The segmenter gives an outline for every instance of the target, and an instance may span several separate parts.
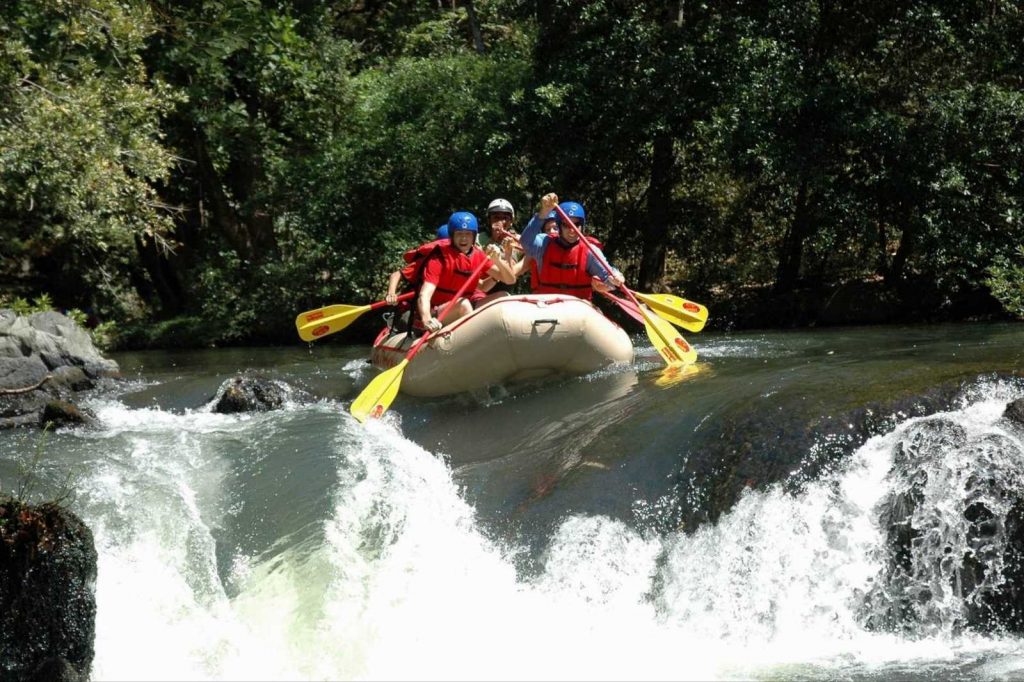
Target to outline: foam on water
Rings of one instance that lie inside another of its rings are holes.
[[[128,451],[92,468],[83,515],[96,533],[99,561],[96,679],[695,679],[883,672],[917,663],[985,659],[988,675],[1011,676],[1022,667],[1019,640],[943,634],[914,639],[864,630],[857,617],[858,602],[879,572],[880,532],[875,507],[886,493],[897,432],[871,439],[837,472],[793,495],[776,488],[747,494],[714,526],[659,536],[604,517],[568,516],[554,534],[538,577],[523,580],[514,570],[517,547],[506,547],[483,534],[443,459],[402,438],[395,418],[360,427],[346,415],[339,414],[330,441],[337,472],[333,510],[317,538],[260,558],[236,557],[230,580],[239,590],[229,597],[217,572],[211,516],[204,501],[219,496],[221,464],[205,448],[211,437],[240,437],[257,420],[272,421],[332,409],[324,404],[292,409],[292,415],[228,416],[200,412],[175,415],[155,410],[130,410],[111,403],[98,411],[106,429],[91,437],[128,441]],[[980,392],[951,417],[972,433],[993,430],[1008,390],[999,386]]]

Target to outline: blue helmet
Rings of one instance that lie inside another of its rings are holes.
[[[471,213],[464,211],[459,211],[452,214],[449,219],[447,225],[449,237],[453,236],[453,233],[458,230],[466,230],[474,233],[478,233],[478,223],[476,217]]]
[[[580,203],[569,201],[559,203],[559,207],[571,218],[579,218],[582,224],[586,224],[586,217],[584,209]]]
[[[448,230],[448,224],[443,224],[437,228],[436,235],[437,233],[437,239],[449,239]]]
[[[552,220],[558,220],[559,216],[555,210],[551,210],[546,216],[543,223],[546,223]]]

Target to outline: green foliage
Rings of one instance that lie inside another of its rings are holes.
[[[1024,246],[1017,246],[1016,257],[1012,259],[1004,256],[997,257],[989,268],[986,283],[995,297],[1003,306],[1006,311],[1020,319],[1024,319]]]
[[[114,350],[119,347],[120,341],[120,332],[119,325],[114,321],[107,321],[99,324],[94,328],[90,330],[90,334],[93,341],[99,350],[104,351]]]
[[[120,327],[115,340],[118,346],[134,348],[191,348],[208,347],[213,345],[216,331],[216,325],[212,325],[198,317],[184,316],[153,322],[133,322]]]
[[[360,107],[352,135],[331,139],[321,154],[293,167],[293,194],[301,200],[282,230],[282,258],[264,271],[278,273],[278,283],[288,290],[274,291],[271,296],[291,295],[301,309],[320,306],[338,299],[360,303],[381,298],[387,275],[399,265],[402,251],[429,239],[453,210],[471,210],[480,215],[494,195],[506,196],[523,207],[524,188],[515,170],[523,162],[508,130],[507,113],[526,76],[526,62],[466,54],[433,59],[401,58],[389,69],[372,69],[360,75],[352,84]]]
[[[26,298],[13,296],[6,294],[0,295],[0,308],[9,308],[19,315],[29,315],[38,312],[43,312],[53,310],[53,302],[51,298],[48,294],[44,293],[30,301]]]
[[[715,3],[501,0],[438,4],[403,0],[352,5],[288,0],[83,0],[0,3],[0,278],[14,283],[23,310],[32,296],[47,291],[61,307],[77,306],[113,323],[93,335],[115,344],[217,344],[292,339],[295,313],[324,304],[377,301],[403,250],[427,239],[453,209],[481,212],[496,195],[513,200],[522,226],[541,192],[551,189],[587,204],[591,226],[629,278],[643,277],[697,294],[772,286],[781,289],[867,279],[926,284],[948,298],[986,283],[1013,311],[1014,249],[1021,243],[1024,152],[1024,59],[1019,45],[1024,13],[1017,4],[913,0],[896,4],[795,2]]]
[[[87,320],[87,315],[82,311],[78,309],[67,310],[66,314],[70,319],[80,326],[85,327]]]
[[[58,287],[64,292],[92,292],[94,301],[83,301],[106,311],[119,311],[116,282],[126,280],[133,267],[134,237],[144,234],[160,236],[172,223],[158,196],[157,184],[166,179],[172,156],[161,142],[160,118],[174,99],[164,84],[149,79],[140,52],[154,25],[145,4],[104,0],[85,0],[72,3],[4,3],[0,10],[0,110],[4,111],[0,128],[0,236],[3,242],[4,269],[13,271],[17,259],[50,259],[60,264]]]
[[[94,343],[102,350],[113,350],[117,345],[117,323],[113,321],[104,322],[91,329],[87,328],[88,318],[86,313],[79,309],[74,308],[64,311],[65,315],[79,326],[88,331]],[[0,308],[9,308],[19,315],[25,316],[40,312],[51,311],[55,309],[52,299],[48,294],[44,293],[30,301],[22,297],[16,297],[8,295],[0,295]]]

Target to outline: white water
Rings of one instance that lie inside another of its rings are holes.
[[[111,457],[88,463],[80,506],[100,552],[95,679],[695,679],[841,675],[851,667],[859,673],[985,659],[981,676],[1013,678],[1024,670],[1020,640],[944,635],[911,640],[896,635],[865,632],[856,621],[857,600],[880,570],[876,557],[881,537],[872,508],[886,495],[893,448],[900,431],[867,441],[841,471],[794,496],[777,489],[749,493],[716,525],[689,534],[645,535],[607,518],[570,516],[560,525],[539,578],[521,581],[513,568],[514,548],[498,546],[482,534],[440,454],[427,452],[402,437],[394,419],[363,429],[328,405],[320,405],[254,417],[134,410],[110,402],[96,407],[105,428],[90,437],[108,441]],[[254,431],[309,417],[332,424],[324,454],[334,462],[333,509],[314,540],[294,544],[268,558],[234,557],[228,590],[217,573],[214,534],[224,512],[218,501],[226,498],[224,444],[244,443]],[[996,422],[1007,399],[997,387],[950,416],[972,434],[1000,432]]]

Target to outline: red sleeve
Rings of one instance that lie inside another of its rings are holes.
[[[440,282],[440,278],[442,271],[442,260],[440,256],[435,255],[428,258],[424,266],[423,273],[423,281],[432,283],[436,286]]]

